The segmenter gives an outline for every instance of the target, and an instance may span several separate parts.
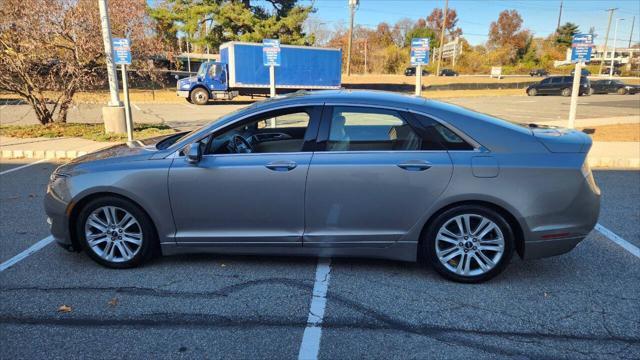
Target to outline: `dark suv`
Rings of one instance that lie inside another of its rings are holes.
[[[530,76],[535,77],[533,76],[538,76],[542,77],[547,76],[549,75],[548,71],[547,71],[544,69],[536,69],[529,72]]]
[[[404,75],[407,76],[415,76],[416,74],[416,67],[407,67],[404,72]],[[422,76],[424,76],[429,75],[429,71],[425,70],[427,69],[422,69],[421,74],[422,72]]]
[[[439,76],[457,76],[459,75],[456,71],[449,69],[442,69],[439,74]]]
[[[544,95],[555,95],[570,96],[572,91],[573,81],[573,76],[552,76],[544,79],[538,83],[530,85],[526,90],[526,92],[529,96]],[[579,95],[586,95],[590,94],[590,82],[586,76],[582,76],[580,79]]]

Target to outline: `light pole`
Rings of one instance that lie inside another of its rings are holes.
[[[623,18],[617,18],[616,21],[614,31],[613,45],[613,49],[611,57],[611,62],[609,72],[609,77],[613,77],[613,72],[615,60],[616,40],[619,21],[624,20]]]
[[[350,76],[351,70],[351,52],[353,37],[353,29],[355,10],[359,3],[359,0],[348,0],[350,11],[350,24],[348,44],[347,65],[347,76]]]

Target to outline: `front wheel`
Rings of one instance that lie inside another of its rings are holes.
[[[528,96],[536,96],[537,94],[537,89],[533,88],[532,88],[527,91]]]
[[[191,102],[197,105],[206,105],[209,100],[209,94],[207,90],[203,88],[196,88],[191,92],[190,96]]]
[[[93,260],[104,266],[112,268],[129,268],[137,266],[146,260],[150,258],[157,243],[157,238],[154,226],[146,213],[136,205],[125,199],[113,196],[105,196],[91,201],[83,207],[79,214],[76,230],[84,249]]]
[[[441,214],[435,219],[424,240],[424,254],[436,271],[446,278],[457,282],[474,283],[482,282],[490,279],[497,275],[505,269],[511,259],[514,249],[514,237],[512,229],[502,215],[490,208],[473,205],[463,205],[448,210]]]

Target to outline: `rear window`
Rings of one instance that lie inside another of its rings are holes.
[[[431,146],[435,148],[439,143],[445,150],[474,150],[474,147],[467,142],[453,131],[435,120],[423,115],[417,114],[412,114],[422,125],[425,129],[425,134],[424,139],[426,143],[431,144]]]

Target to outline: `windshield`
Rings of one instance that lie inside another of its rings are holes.
[[[208,63],[207,64],[206,62],[201,64],[197,73],[197,76],[200,77],[204,77],[206,72],[206,68]]]

